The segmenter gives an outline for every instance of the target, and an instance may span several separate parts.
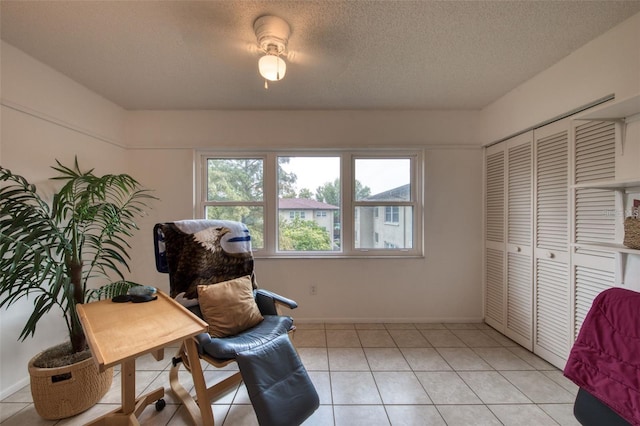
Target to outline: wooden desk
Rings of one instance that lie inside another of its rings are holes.
[[[151,352],[157,360],[163,359],[163,348],[175,343],[181,343],[207,330],[207,324],[162,292],[158,292],[158,299],[150,302],[142,303],[114,303],[110,299],[86,304],[77,305],[77,311],[84,329],[93,356],[101,371],[121,363],[122,401],[121,408],[97,419],[91,425],[138,425],[137,417],[146,406],[164,397],[164,387],[135,399],[135,358]]]

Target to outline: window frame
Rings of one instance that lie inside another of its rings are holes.
[[[254,256],[258,258],[295,258],[396,257],[424,257],[423,212],[424,151],[416,149],[372,149],[365,152],[356,150],[303,150],[241,151],[197,150],[194,159],[196,163],[195,183],[194,218],[201,219],[205,217],[206,208],[211,205],[220,206],[259,206],[263,208],[263,224],[264,248],[254,248]],[[281,251],[277,250],[278,238],[278,186],[277,165],[278,157],[340,157],[341,167],[340,180],[341,186],[340,225],[340,251]],[[263,201],[229,202],[207,201],[207,159],[261,159],[263,163]],[[412,248],[400,249],[372,248],[354,248],[358,232],[355,228],[355,213],[357,207],[385,207],[387,206],[408,206],[413,209],[412,228],[413,244]],[[410,159],[410,199],[405,201],[355,200],[355,163],[357,159],[405,159]]]
[[[267,244],[267,234],[269,226],[266,221],[269,205],[266,186],[267,182],[268,167],[267,155],[263,152],[225,152],[197,151],[196,155],[194,203],[194,219],[202,219],[206,218],[206,211],[207,207],[233,207],[237,206],[256,207],[261,207],[263,212],[263,236],[265,248]],[[208,201],[208,159],[235,160],[241,160],[245,159],[262,160],[262,177],[263,181],[262,190],[262,201]],[[264,250],[264,248],[253,248],[254,252],[260,252]]]
[[[351,157],[351,191],[351,211],[355,212],[356,207],[365,207],[374,208],[374,214],[378,212],[378,208],[384,207],[386,212],[386,207],[412,207],[412,229],[413,243],[411,248],[355,248],[355,239],[352,243],[351,249],[356,252],[367,253],[371,256],[392,257],[410,257],[414,256],[423,257],[424,237],[422,224],[424,223],[423,210],[423,193],[424,159],[423,150],[396,150],[392,153],[386,150],[372,150],[365,153],[355,151]],[[362,160],[375,159],[410,159],[410,189],[409,200],[384,201],[380,200],[356,200],[355,187],[355,180],[356,160]],[[397,226],[398,224],[384,221],[385,225]],[[384,210],[379,214],[385,214]]]

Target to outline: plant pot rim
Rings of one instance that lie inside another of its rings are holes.
[[[34,356],[29,360],[28,367],[29,372],[35,376],[49,376],[54,370],[58,374],[62,374],[67,373],[75,369],[80,365],[94,363],[95,360],[92,354],[90,357],[80,361],[66,365],[57,367],[38,367],[34,365],[35,361],[45,352],[49,349],[45,349]]]

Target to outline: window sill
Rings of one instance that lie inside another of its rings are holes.
[[[425,259],[424,254],[412,254],[408,255],[402,254],[373,254],[369,252],[361,254],[343,254],[339,255],[331,254],[326,255],[320,254],[258,254],[254,252],[254,259],[276,259],[283,260],[306,259],[321,260],[356,259]]]

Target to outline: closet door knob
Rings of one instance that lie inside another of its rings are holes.
[[[522,248],[518,246],[517,248],[516,246],[516,252],[520,253],[522,250]]]
[[[551,259],[555,258],[555,254],[552,252],[548,251],[547,254],[547,258]]]

